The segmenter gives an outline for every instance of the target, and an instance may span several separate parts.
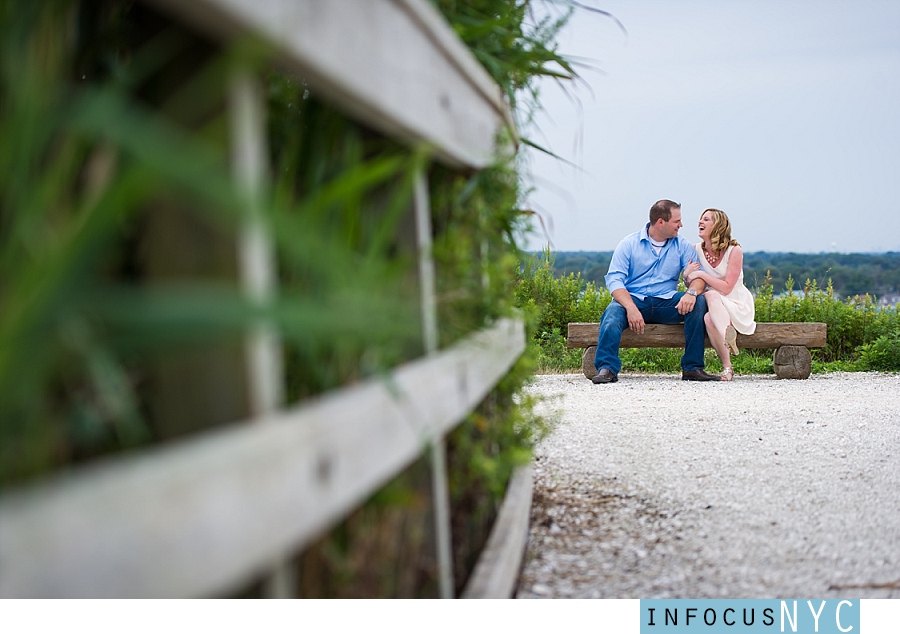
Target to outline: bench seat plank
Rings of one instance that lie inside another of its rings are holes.
[[[737,344],[739,348],[750,349],[774,349],[784,345],[793,345],[811,347],[822,347],[826,345],[827,337],[827,324],[819,322],[788,322],[786,323],[758,323],[756,331],[753,335],[737,334]],[[684,347],[683,325],[647,324],[643,336],[626,329],[623,333],[620,346],[624,348],[657,347]],[[567,348],[586,348],[597,344],[599,323],[568,323]],[[706,347],[710,346],[707,338]]]

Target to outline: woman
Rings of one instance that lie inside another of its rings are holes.
[[[685,271],[685,281],[689,284],[691,280],[698,278],[703,279],[707,285],[705,293],[708,309],[705,319],[707,334],[723,365],[722,381],[730,381],[734,377],[730,354],[739,354],[736,339],[737,333],[752,334],[756,327],[754,298],[743,282],[743,254],[739,243],[731,237],[731,226],[727,215],[721,210],[709,208],[702,213],[698,225],[700,242],[694,245],[700,261],[691,263]]]

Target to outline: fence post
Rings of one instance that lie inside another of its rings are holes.
[[[423,168],[415,176],[414,189],[414,206],[423,327],[423,342],[426,355],[435,354],[438,348],[438,336],[434,262],[432,255],[432,239],[431,216],[427,177]],[[454,598],[454,590],[449,493],[448,489],[445,441],[441,438],[434,442],[430,451],[433,506],[439,579],[439,590],[441,598]]]
[[[229,88],[230,144],[232,172],[246,199],[247,217],[238,235],[238,263],[241,286],[250,299],[263,305],[274,300],[276,289],[275,257],[271,234],[260,207],[266,185],[267,157],[265,96],[258,81],[248,70],[234,69]],[[280,341],[273,324],[262,321],[253,326],[246,336],[245,349],[249,415],[255,420],[278,410],[283,404],[284,385]],[[282,558],[273,562],[263,584],[263,594],[269,598],[292,598],[295,594],[295,577],[288,553]]]
[[[235,179],[245,194],[248,216],[238,236],[238,258],[241,286],[250,299],[263,305],[273,302],[276,294],[276,268],[271,233],[260,208],[262,196],[266,185],[266,161],[265,97],[257,79],[245,71],[235,71],[230,87],[229,102],[232,138],[232,168]],[[276,410],[283,405],[283,371],[280,350],[280,341],[273,324],[257,323],[248,336],[245,348],[247,353],[250,415],[256,417]]]

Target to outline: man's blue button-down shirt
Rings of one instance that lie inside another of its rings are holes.
[[[665,298],[671,298],[676,292],[680,274],[690,262],[697,259],[696,251],[690,241],[680,236],[668,240],[657,255],[653,250],[648,232],[649,222],[642,230],[626,236],[615,249],[605,280],[607,288],[611,292],[624,287],[629,293],[642,300],[647,296]]]

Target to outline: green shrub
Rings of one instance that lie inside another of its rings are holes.
[[[875,298],[867,294],[850,297],[843,301],[835,297],[831,279],[824,290],[820,289],[816,280],[807,280],[800,291],[794,292],[794,280],[789,275],[785,287],[786,293],[775,298],[770,279],[767,275],[763,285],[757,290],[756,305],[757,322],[821,322],[827,325],[827,343],[824,348],[811,350],[815,364],[813,368],[849,368],[859,358],[861,346],[871,343],[883,336],[894,339],[900,326],[897,309],[880,309]]]
[[[890,335],[881,335],[871,343],[859,346],[857,350],[859,357],[857,364],[860,370],[870,370],[892,372],[900,372],[900,332],[895,332]]]
[[[568,349],[566,343],[568,324],[572,322],[589,322],[598,321],[612,297],[606,289],[584,281],[579,273],[556,277],[553,270],[553,256],[547,248],[539,259],[526,254],[519,266],[515,294],[516,305],[527,315],[531,339],[538,345],[538,372],[568,372],[581,367],[582,349]]]

